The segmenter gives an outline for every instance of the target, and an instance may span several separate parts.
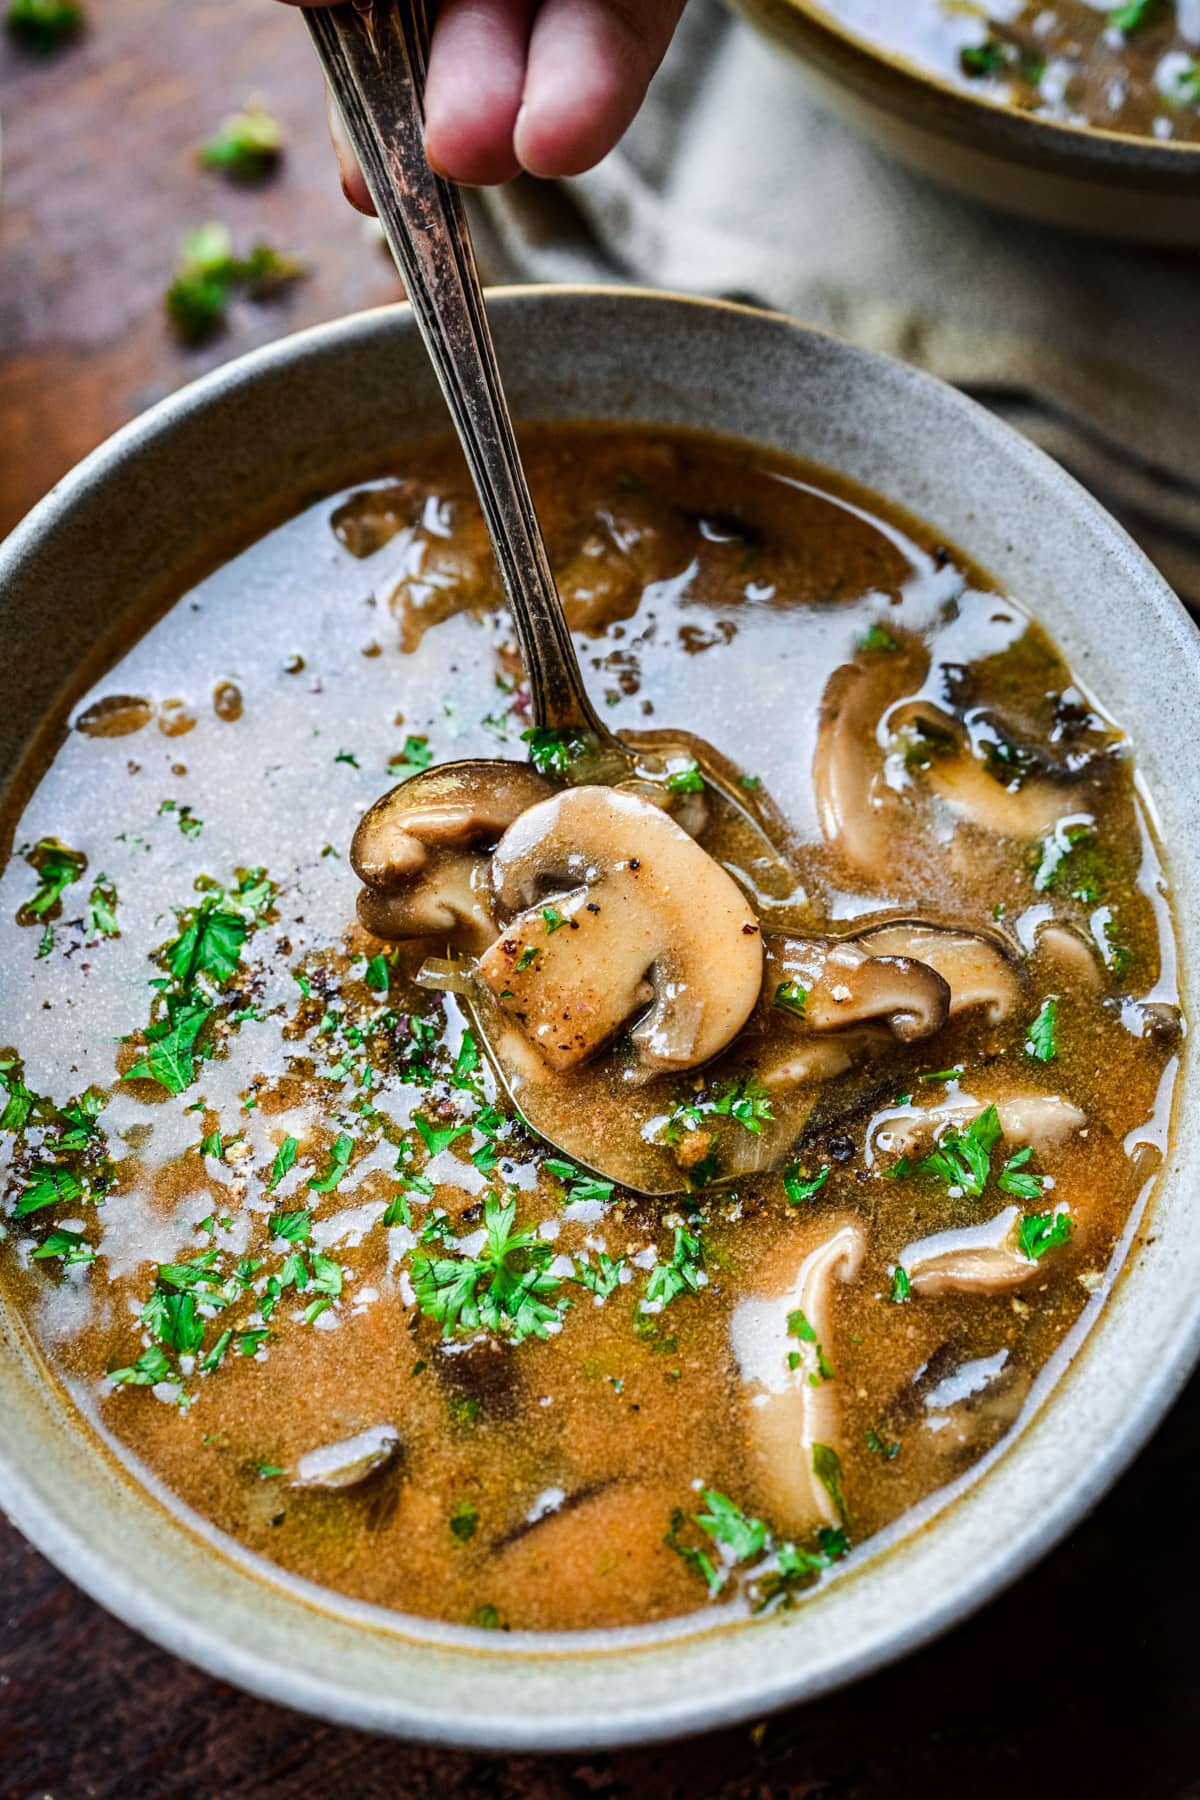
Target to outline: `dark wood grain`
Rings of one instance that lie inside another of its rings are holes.
[[[1062,1549],[986,1612],[931,1649],[849,1691],[765,1724],[656,1750],[572,1759],[492,1758],[404,1746],[328,1726],[250,1698],[176,1661],[101,1612],[0,1523],[0,1793],[5,1800],[121,1796],[489,1796],[552,1800],[591,1796],[720,1796],[724,1800],[879,1800],[915,1795],[992,1800],[1083,1795],[1173,1800],[1200,1794],[1200,1703],[1194,1629],[1200,1596],[1193,1536],[1200,1505],[1200,1386],[1193,1387],[1134,1471]],[[0,532],[6,530],[67,468],[124,420],[212,364],[286,330],[395,297],[399,285],[377,245],[342,202],[325,138],[319,79],[299,22],[268,0],[93,0],[94,29],[79,47],[46,64],[0,49],[0,102],[4,127],[0,278]],[[166,328],[160,300],[184,231],[212,217],[227,221],[240,249],[263,236],[310,263],[311,276],[276,306],[236,308],[228,333],[197,352],[179,348]],[[191,148],[231,110],[257,91],[284,121],[290,149],[279,180],[260,190],[236,190],[195,168]]]
[[[94,0],[92,28],[78,46],[53,59],[32,58],[0,43],[0,113],[3,122],[0,257],[0,536],[74,463],[126,419],[217,363],[289,330],[400,297],[400,284],[374,230],[343,202],[324,123],[323,86],[305,31],[291,10],[264,0]],[[210,219],[227,223],[239,253],[263,239],[305,261],[310,275],[272,304],[237,303],[227,331],[199,349],[186,349],[173,341],[161,302],[185,233]],[[195,146],[252,96],[260,95],[282,122],[289,147],[279,177],[261,188],[240,188],[195,165]]]

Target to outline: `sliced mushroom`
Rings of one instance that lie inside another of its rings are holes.
[[[869,1024],[837,1033],[796,1040],[788,1043],[782,1056],[774,1060],[762,1059],[759,1064],[759,1078],[765,1087],[773,1089],[828,1082],[848,1071],[885,1055],[895,1041],[885,1026]],[[793,1121],[794,1129],[800,1125]]]
[[[856,1279],[866,1247],[865,1233],[854,1220],[842,1220],[783,1275],[784,1286],[768,1297],[742,1300],[735,1308],[731,1323],[732,1348],[746,1388],[746,1413],[756,1492],[761,1493],[766,1514],[780,1533],[801,1535],[823,1525],[840,1524],[838,1506],[820,1471],[820,1447],[837,1452],[841,1437],[833,1330],[836,1285]],[[813,1336],[800,1335],[799,1314]]]
[[[551,1069],[567,1069],[595,1054],[635,1013],[648,1009],[630,1034],[638,1057],[634,1079],[697,1066],[717,1054],[741,1029],[759,997],[763,961],[760,928],[750,905],[727,873],[666,814],[639,796],[609,788],[583,786],[564,791],[523,813],[505,833],[492,859],[492,884],[497,913],[511,921],[480,960],[478,972],[504,1013],[520,1027]]]
[[[952,991],[938,970],[908,955],[876,954],[857,943],[809,941],[772,936],[768,938],[764,995],[775,1016],[773,1022],[781,1016],[799,1030],[823,1032],[874,1021],[884,1022],[895,1037],[906,1044],[931,1035],[941,1027],[948,1015]],[[791,984],[804,991],[802,1009],[776,1005],[776,995]]]
[[[1032,1371],[1003,1348],[991,1355],[958,1360],[934,1382],[919,1376],[925,1429],[931,1449],[954,1466],[964,1466],[988,1451],[1016,1421],[1032,1383]]]
[[[1099,993],[1105,985],[1102,969],[1091,944],[1073,927],[1051,918],[1035,930],[1033,953],[1039,964],[1048,964],[1065,987],[1069,986],[1077,992]]]
[[[989,1025],[1001,1022],[1021,999],[1024,985],[1021,968],[1015,955],[1000,936],[914,919],[903,919],[864,929],[851,940],[873,957],[910,958],[929,966],[943,978],[949,989],[949,1017],[980,1007]]]
[[[401,1438],[394,1426],[381,1424],[362,1431],[347,1439],[314,1448],[299,1459],[291,1479],[291,1486],[324,1491],[340,1491],[360,1484],[392,1462],[400,1450]]]
[[[939,749],[920,770],[925,785],[945,802],[956,815],[994,835],[1032,841],[1052,830],[1061,818],[1079,807],[1078,793],[1071,791],[1076,772],[1053,768],[1042,758],[1044,772],[1006,780],[1006,765],[991,766],[974,753],[960,722],[923,701],[896,711],[891,722],[897,733],[927,734]]]
[[[486,884],[487,858],[482,854],[522,812],[553,793],[550,785],[529,766],[501,760],[461,761],[429,769],[398,785],[369,808],[357,827],[351,847],[351,863],[365,886],[358,903],[359,920],[375,935],[388,940],[459,933],[478,948],[495,936]]]
[[[886,868],[895,852],[896,816],[900,801],[883,780],[883,755],[877,735],[881,719],[894,703],[920,684],[928,660],[905,645],[902,650],[843,665],[833,672],[822,696],[819,732],[813,767],[814,790],[822,832],[855,867],[874,873]]]
[[[994,1101],[1003,1138],[1010,1143],[1030,1146],[1043,1153],[1062,1144],[1070,1135],[1086,1126],[1086,1114],[1071,1102],[1058,1095],[1029,1092],[1012,1094]],[[887,1114],[873,1139],[872,1153],[910,1157],[925,1149],[945,1127],[961,1130],[982,1114],[992,1102],[965,1097],[961,1100],[923,1108],[896,1109]]]
[[[980,1293],[1005,1291],[1023,1284],[1039,1268],[1036,1260],[1023,1256],[1018,1247],[1018,1233],[1021,1211],[1016,1205],[1007,1207],[984,1224],[941,1232],[906,1245],[898,1259],[916,1293],[932,1296],[948,1292]]]
[[[1011,769],[1003,762],[992,765],[977,754],[962,719],[941,709],[919,692],[929,667],[923,651],[906,639],[895,653],[867,657],[836,669],[825,687],[813,771],[814,787],[823,834],[857,869],[873,874],[896,865],[899,848],[913,853],[903,859],[915,869],[929,850],[929,832],[917,832],[922,796],[935,796],[952,815],[996,837],[1032,840],[1052,829],[1064,816],[1079,809],[1081,783],[1103,780],[1105,760],[1087,756],[1077,764],[1058,764],[1042,751],[1026,751]]]

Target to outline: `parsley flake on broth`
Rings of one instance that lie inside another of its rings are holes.
[[[278,1570],[384,1606],[476,1630],[601,1628],[796,1607],[882,1530],[969,1469],[1017,1423],[1037,1372],[1062,1365],[1165,1141],[1164,1102],[1178,1042],[1170,920],[1126,745],[1020,605],[918,525],[822,472],[687,433],[554,427],[528,433],[530,471],[565,600],[618,729],[688,718],[731,757],[748,807],[768,793],[790,823],[796,868],[773,886],[732,817],[718,825],[699,763],[676,757],[653,802],[735,881],[763,956],[758,1002],[711,1063],[641,1073],[634,1031],[648,1002],[636,980],[607,1037],[556,1078],[561,1114],[549,1149],[498,1087],[470,1006],[473,961],[504,938],[491,862],[509,816],[438,845],[405,918],[425,935],[377,934],[357,919],[351,833],[389,781],[416,803],[443,760],[519,770],[513,818],[586,779],[585,745],[536,725],[463,468],[445,444],[419,445],[355,488],[306,505],[211,574],[114,658],[10,824],[14,853],[1,876],[0,1271],[54,1367],[130,1461]],[[514,1025],[541,982],[568,978],[617,889],[542,863],[499,994]],[[611,1146],[672,1171],[676,1192],[660,1201],[601,1172]],[[160,721],[188,716],[186,765]],[[240,706],[207,704],[234,667]],[[628,875],[645,880],[649,853],[635,845]],[[375,600],[363,656],[364,578]]]

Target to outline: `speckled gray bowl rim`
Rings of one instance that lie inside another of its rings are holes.
[[[1134,1238],[1125,1269],[1053,1396],[930,1523],[907,1537],[876,1540],[792,1613],[744,1625],[598,1647],[596,1639],[444,1632],[284,1585],[246,1552],[216,1550],[99,1451],[73,1463],[73,1408],[42,1369],[11,1309],[0,1308],[0,1388],[7,1424],[0,1450],[0,1505],[30,1540],[98,1602],[166,1648],[259,1695],[349,1725],[459,1746],[551,1751],[656,1740],[744,1720],[859,1678],[944,1632],[1032,1566],[1099,1499],[1161,1419],[1200,1353],[1200,1225],[1190,1204],[1200,1173],[1194,1057],[1184,1053],[1171,1149],[1153,1201],[1153,1229]],[[1081,671],[1138,739],[1167,841],[1182,939],[1184,1004],[1197,1017],[1190,921],[1200,915],[1200,770],[1168,753],[1200,734],[1200,638],[1165,583],[1125,533],[1050,459],[970,400],[915,370],[765,312],[628,289],[525,289],[493,293],[489,307],[519,417],[626,417],[712,427],[810,452],[932,520],[1032,602]],[[371,380],[396,368],[429,405],[423,357],[407,307],[365,313],[283,339],[219,368],[126,426],[63,480],[0,548],[0,608],[41,595],[49,608],[87,548],[82,528],[121,497],[146,500],[146,476],[201,431],[219,430],[237,462],[236,428],[286,394],[288,418],[268,429],[299,433],[311,383],[326,408],[378,409]],[[977,511],[967,471],[988,505]]]

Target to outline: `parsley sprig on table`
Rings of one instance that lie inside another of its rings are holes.
[[[211,222],[190,233],[185,240],[175,273],[164,299],[167,314],[178,337],[185,343],[196,343],[216,333],[224,323],[228,304],[235,291],[254,299],[266,299],[305,274],[304,264],[264,243],[256,244],[245,259],[234,256],[229,231],[223,224]]]
[[[278,120],[262,105],[251,105],[225,119],[213,136],[197,149],[196,158],[202,167],[218,171],[234,181],[249,184],[265,180],[277,168],[284,146],[283,132]]]

